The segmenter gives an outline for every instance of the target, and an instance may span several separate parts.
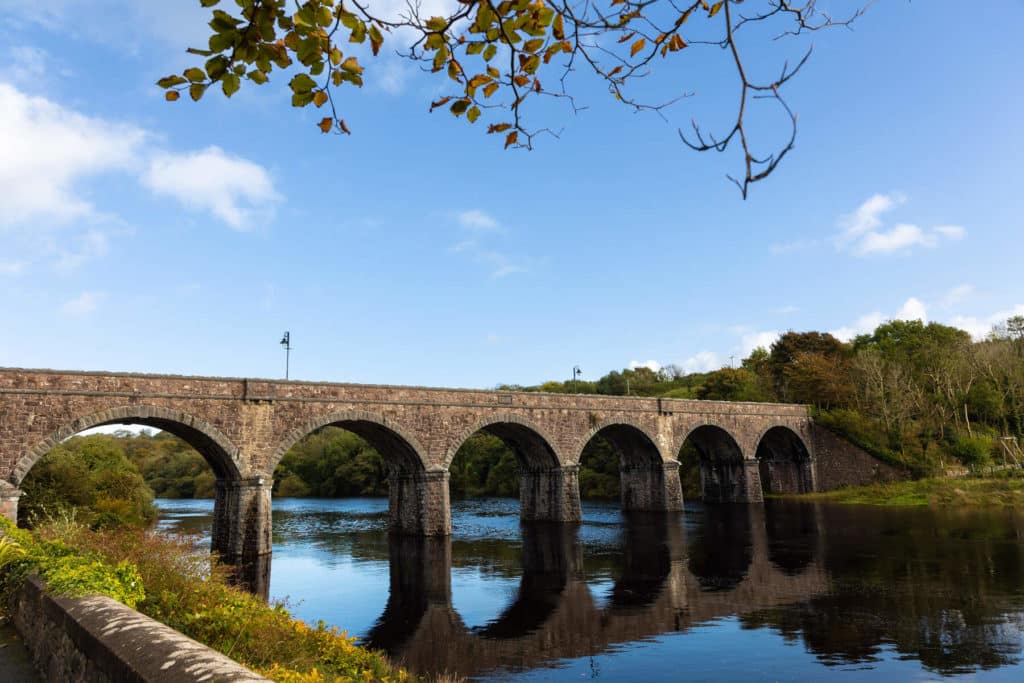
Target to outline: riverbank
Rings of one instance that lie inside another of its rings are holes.
[[[178,538],[132,529],[92,531],[74,524],[54,524],[30,533],[0,519],[0,535],[7,534],[3,563],[5,599],[32,573],[41,577],[53,594],[73,596],[107,595],[227,656],[270,679],[292,683],[327,683],[331,681],[411,681],[416,679],[382,655],[358,646],[344,633],[321,622],[314,627],[293,618],[283,604],[269,604],[231,585],[225,567],[211,567],[207,555],[195,551],[193,538]]]
[[[817,501],[850,504],[890,506],[935,506],[939,507],[968,506],[1024,506],[1024,475],[1015,473],[1007,476],[991,477],[936,478],[876,484],[808,494],[771,496],[775,498],[800,501]]]

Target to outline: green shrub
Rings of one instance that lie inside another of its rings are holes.
[[[993,451],[995,444],[992,439],[984,436],[967,436],[959,435],[954,438],[950,447],[951,454],[966,465],[977,467],[991,466]]]

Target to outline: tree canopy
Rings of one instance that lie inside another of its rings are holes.
[[[590,0],[580,3],[557,0],[450,0],[426,10],[412,0],[395,12],[393,3],[334,0],[235,0],[234,4],[213,0],[198,0],[212,11],[208,44],[188,51],[206,61],[158,81],[171,102],[185,92],[196,101],[216,85],[229,98],[246,82],[261,85],[270,81],[275,69],[287,72],[292,105],[325,110],[318,126],[325,133],[351,133],[341,113],[343,86],[361,87],[371,73],[365,66],[388,45],[399,55],[446,79],[448,93],[430,102],[430,110],[443,109],[469,123],[486,122],[486,133],[498,135],[505,147],[531,148],[538,133],[558,134],[549,127],[528,124],[526,112],[535,102],[552,98],[565,102],[573,112],[586,108],[574,81],[579,71],[596,77],[613,99],[637,111],[660,111],[694,94],[687,85],[708,66],[690,55],[710,47],[710,56],[725,59],[735,75],[738,90],[733,115],[704,129],[695,119],[689,131],[678,131],[684,145],[701,152],[739,148],[741,172],[729,176],[746,198],[750,185],[768,176],[795,145],[797,116],[783,97],[782,89],[810,58],[811,46],[802,40],[809,32],[853,22],[864,10],[855,4],[841,20],[817,8],[815,0]],[[759,99],[774,103],[789,122],[779,139],[765,143],[765,126],[752,123],[752,110]],[[777,64],[766,65],[762,57],[748,59],[752,44],[762,50],[777,45],[776,38],[796,39],[800,43],[791,63],[781,54]],[[654,74],[655,67],[671,69],[670,85],[640,86],[638,82]]]

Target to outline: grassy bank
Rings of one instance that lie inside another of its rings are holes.
[[[774,497],[793,500],[833,502],[837,503],[894,506],[1024,506],[1024,475],[995,477],[931,478],[847,488],[826,492]]]
[[[276,681],[311,683],[353,681],[404,681],[416,679],[379,654],[357,646],[343,632],[321,623],[313,627],[291,617],[285,605],[264,603],[260,599],[228,584],[225,568],[212,567],[205,553],[197,553],[191,538],[173,538],[133,529],[93,531],[73,523],[50,524],[30,533],[0,519],[0,592],[9,594],[28,573],[39,574],[54,593],[71,595],[104,594],[119,600]]]

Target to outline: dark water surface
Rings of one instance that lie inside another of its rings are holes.
[[[386,499],[313,500],[275,499],[271,597],[289,599],[296,617],[335,624],[419,672],[448,671],[486,680],[517,681],[585,679],[663,681],[906,681],[950,679],[1024,682],[1024,511],[896,509],[770,502],[762,506],[689,504],[683,514],[623,516],[616,505],[585,503],[583,526],[521,525],[517,500],[494,499],[453,502],[452,539],[388,538]],[[212,501],[160,501],[163,528],[210,533]]]

